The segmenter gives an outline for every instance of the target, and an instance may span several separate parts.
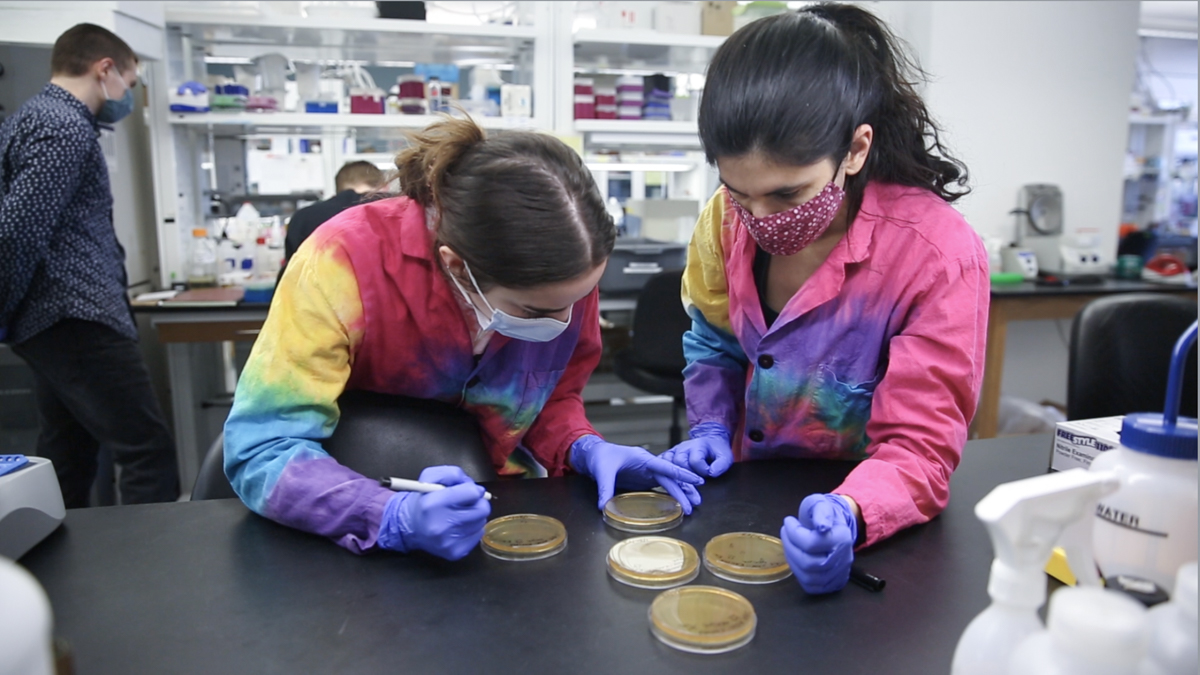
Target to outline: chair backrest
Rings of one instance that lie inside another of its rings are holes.
[[[1067,418],[1085,419],[1141,412],[1161,412],[1164,405],[1171,353],[1175,343],[1188,326],[1198,318],[1196,300],[1160,293],[1114,295],[1095,300],[1084,307],[1075,318],[1071,331],[1067,402]],[[1179,414],[1195,417],[1197,413],[1197,370],[1196,351],[1193,347],[1187,366]]]
[[[635,365],[658,374],[682,375],[682,371],[686,365],[682,344],[683,334],[691,328],[691,320],[682,306],[681,295],[682,270],[663,272],[648,280],[639,295],[633,321],[632,339],[629,350],[630,361]]]
[[[339,398],[340,417],[333,435],[322,444],[327,452],[345,466],[371,478],[386,476],[417,478],[424,468],[437,465],[457,465],[476,481],[494,480],[498,477],[481,438],[477,420],[469,413],[448,403],[363,391],[349,391]],[[204,460],[192,494],[192,500],[229,498],[235,496],[223,472],[223,445],[219,438]]]

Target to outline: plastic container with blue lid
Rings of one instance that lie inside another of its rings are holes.
[[[1097,508],[1093,543],[1096,563],[1105,579],[1141,580],[1151,582],[1161,589],[1171,589],[1177,571],[1183,564],[1196,559],[1198,540],[1197,419],[1178,415],[1184,370],[1189,352],[1196,341],[1198,326],[1194,322],[1174,346],[1164,413],[1136,413],[1127,415],[1123,421],[1120,446],[1097,457],[1091,464],[1090,471],[1112,471],[1120,478],[1121,486],[1118,491],[1102,499]]]

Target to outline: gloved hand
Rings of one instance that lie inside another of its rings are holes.
[[[830,494],[812,494],[803,500],[799,509],[799,519],[790,516],[785,519],[780,535],[789,565],[803,589],[810,594],[830,593],[842,589],[848,581],[854,556],[853,549],[857,536],[857,520],[848,502],[842,496]]]
[[[690,440],[680,443],[662,456],[668,457],[677,465],[689,469],[702,476],[715,477],[719,476],[729,469],[734,459],[730,441],[730,433],[722,424],[715,422],[705,422],[694,427],[689,431]]]
[[[490,510],[490,504],[484,497],[486,490],[479,486],[457,466],[434,466],[422,471],[418,480],[448,486],[444,489],[429,493],[399,492],[392,496],[385,506],[376,544],[381,548],[402,552],[409,552],[419,549],[449,560],[457,560],[468,554],[480,541]]]
[[[618,445],[606,442],[598,436],[588,435],[580,438],[571,446],[570,463],[579,473],[593,477],[597,484],[599,493],[598,507],[602,510],[607,502],[613,495],[616,487],[631,489],[648,489],[656,484],[660,485],[679,502],[685,514],[691,514],[693,505],[699,505],[700,496],[692,486],[703,484],[702,478],[666,459],[655,456],[642,448]]]

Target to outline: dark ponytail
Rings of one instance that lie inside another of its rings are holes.
[[[802,166],[828,158],[839,164],[849,151],[855,128],[866,123],[874,129],[872,146],[863,170],[846,180],[852,210],[858,209],[867,182],[872,180],[928,189],[950,203],[970,192],[965,164],[951,156],[941,142],[940,131],[914,86],[926,76],[906,54],[899,39],[874,14],[853,5],[824,3],[753,22],[728,38],[710,63],[699,116],[700,137],[709,162],[759,151],[779,163]]]
[[[484,291],[495,285],[513,288],[527,288],[576,278],[606,261],[614,246],[616,230],[590,173],[579,156],[566,145],[551,136],[533,132],[509,131],[486,135],[472,120],[447,117],[409,136],[410,145],[396,156],[397,175],[402,193],[433,212],[437,245],[448,246],[466,261]]]

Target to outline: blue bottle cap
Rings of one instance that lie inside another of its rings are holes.
[[[1197,460],[1198,454],[1197,419],[1179,416],[1174,426],[1166,426],[1164,414],[1159,413],[1135,413],[1124,416],[1121,432],[1121,444],[1129,449],[1152,455],[1169,458]]]

